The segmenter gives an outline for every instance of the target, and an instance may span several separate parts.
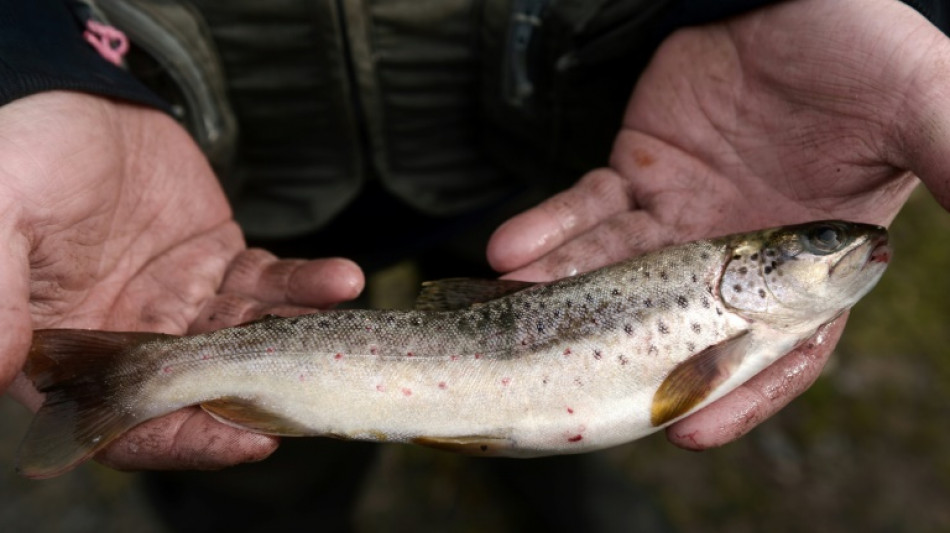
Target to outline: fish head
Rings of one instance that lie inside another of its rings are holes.
[[[886,268],[891,256],[886,230],[879,226],[841,221],[819,221],[793,226],[789,226],[738,236],[730,242],[731,253],[725,265],[719,286],[720,295],[727,308],[751,320],[761,320],[781,329],[812,328],[829,321],[853,305],[874,286]]]

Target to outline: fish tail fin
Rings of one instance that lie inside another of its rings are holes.
[[[123,433],[141,421],[121,404],[121,389],[128,386],[138,373],[128,374],[128,379],[116,379],[115,374],[120,365],[128,364],[128,353],[138,345],[170,336],[157,333],[127,332],[110,332],[90,330],[50,329],[35,331],[30,352],[23,370],[39,391],[46,394],[45,402],[35,415],[18,451],[17,471],[25,477],[41,479],[61,475],[89,458]]]

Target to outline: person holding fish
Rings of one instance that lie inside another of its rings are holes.
[[[885,0],[804,0],[788,2],[726,2],[690,10],[640,10],[660,31],[631,45],[606,33],[596,39],[598,16],[571,3],[519,2],[516,17],[485,12],[484,26],[498,25],[497,64],[486,90],[475,79],[463,80],[462,94],[498,89],[498,94],[448,111],[399,92],[399,67],[413,68],[416,53],[436,69],[411,82],[452,85],[455,79],[440,77],[452,60],[413,40],[380,56],[360,48],[360,25],[352,25],[352,62],[336,66],[356,89],[314,105],[314,115],[267,98],[268,81],[229,72],[234,111],[198,91],[172,95],[219,121],[211,126],[171,108],[108,63],[125,38],[98,22],[76,30],[75,6],[50,0],[0,8],[23,25],[3,29],[0,106],[0,232],[8,250],[0,259],[0,286],[9,297],[0,314],[8,333],[0,339],[0,387],[35,411],[43,398],[21,372],[36,329],[65,328],[193,334],[241,324],[268,314],[288,316],[331,307],[358,296],[365,282],[359,265],[347,259],[288,260],[245,246],[244,233],[258,243],[311,242],[364,190],[384,190],[388,203],[360,203],[367,216],[383,218],[394,203],[422,212],[450,233],[425,235],[450,240],[544,195],[550,197],[503,222],[487,242],[487,262],[506,279],[545,282],[583,273],[669,245],[751,230],[823,219],[842,219],[887,226],[919,181],[950,209],[950,180],[942,157],[950,146],[950,42],[940,30],[950,28],[944,3]],[[233,405],[220,406],[217,420],[199,407],[187,407],[134,426],[96,454],[96,459],[118,469],[210,469],[263,459],[277,448],[278,438],[218,422],[233,419]],[[692,450],[714,447],[738,438],[801,393],[815,380],[845,325],[842,317],[717,401],[667,427],[669,441]],[[539,50],[539,27],[574,22],[571,45],[553,60]],[[228,48],[225,13],[206,11],[226,65],[236,69],[240,48]],[[239,157],[226,143],[233,111],[246,120]],[[46,45],[24,34],[41,14],[54,35]],[[140,20],[107,2],[99,2],[110,19]],[[362,20],[348,2],[339,2],[342,21]],[[425,34],[425,14],[409,11],[414,31]],[[294,122],[295,115],[323,120],[312,130]],[[300,180],[299,175],[329,169],[328,179]],[[378,77],[369,72],[361,57],[377,57]],[[380,37],[386,35],[385,14],[375,13]],[[363,247],[386,246],[367,232]],[[206,93],[222,96],[211,75]],[[476,137],[478,127],[489,127],[492,138]],[[286,54],[262,60],[283,66]],[[299,149],[293,142],[326,142]],[[879,249],[867,257],[886,262]]]

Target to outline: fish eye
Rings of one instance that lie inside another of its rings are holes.
[[[817,255],[825,255],[833,253],[843,248],[850,240],[846,228],[839,224],[831,223],[821,223],[803,232],[800,236],[802,243],[806,250]]]

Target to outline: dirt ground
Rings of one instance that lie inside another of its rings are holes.
[[[672,446],[659,435],[591,456],[585,463],[588,495],[581,494],[598,530],[718,532],[950,531],[950,329],[946,325],[950,316],[950,218],[925,193],[916,194],[891,229],[896,258],[878,288],[854,309],[848,329],[825,373],[809,391],[743,439],[719,449],[694,454]],[[520,500],[512,500],[503,483],[487,474],[485,463],[404,446],[387,446],[374,459],[350,521],[356,531],[519,531],[532,520]],[[155,533],[182,529],[168,525],[147,497],[141,475],[116,473],[92,463],[53,481],[27,481],[13,473],[14,449],[29,420],[24,410],[7,399],[0,399],[0,531],[124,532]],[[555,515],[565,492],[577,489],[552,483],[535,489],[531,505]],[[404,287],[413,270],[404,266],[377,280],[378,285]],[[313,524],[300,524],[305,529],[320,529]],[[207,473],[208,480],[225,474]]]

